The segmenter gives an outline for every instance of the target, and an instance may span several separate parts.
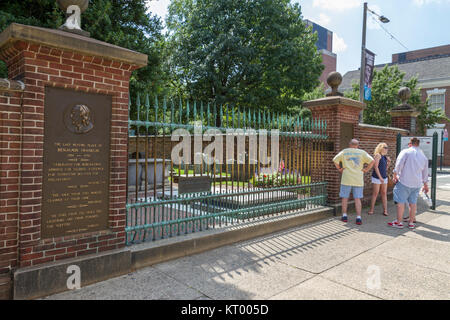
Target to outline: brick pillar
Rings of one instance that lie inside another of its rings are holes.
[[[19,183],[19,170],[21,151],[20,145],[21,127],[21,116],[20,107],[22,99],[22,94],[24,87],[23,83],[15,81],[9,81],[5,79],[0,79],[0,299],[9,299],[11,291],[11,270],[17,267],[18,239],[18,205]]]
[[[348,142],[355,137],[355,128],[358,124],[360,113],[364,107],[363,103],[343,97],[333,96],[306,102],[303,105],[312,111],[312,117],[327,121],[327,134],[329,137],[328,141],[329,145],[326,152],[325,160],[326,180],[328,183],[328,200],[329,204],[336,204],[340,202],[339,193],[341,175],[336,169],[332,161],[334,157],[339,151],[348,147]]]
[[[22,102],[16,93],[8,97],[0,97],[0,109],[2,116],[0,124],[1,175],[0,226],[0,274],[5,267],[3,254],[13,257],[8,267],[21,268],[121,248],[125,245],[127,162],[129,79],[133,71],[146,65],[148,56],[92,39],[63,31],[12,24],[0,35],[0,57],[8,66],[9,79],[22,81],[25,85]],[[86,93],[111,96],[112,102],[112,111],[110,141],[109,203],[108,230],[45,239],[41,238],[41,218],[43,171],[44,120],[45,94],[47,88],[57,88]],[[15,243],[4,235],[9,232],[13,233],[18,229],[18,255],[7,247]],[[17,227],[17,214],[20,222]]]
[[[407,87],[403,87],[398,90],[398,96],[402,102],[400,105],[396,106],[389,112],[391,115],[391,126],[397,128],[408,130],[410,134],[416,134],[416,123],[417,117],[420,113],[418,112],[412,107],[406,103],[411,96],[411,90]]]
[[[390,111],[391,117],[391,125],[392,127],[407,130],[412,134],[416,134],[416,120],[419,113],[411,108],[405,109],[403,110],[399,108],[395,108]]]

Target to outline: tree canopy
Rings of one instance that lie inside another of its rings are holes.
[[[188,97],[218,104],[230,103],[243,107],[285,112],[299,110],[304,93],[317,87],[319,83],[318,79],[323,69],[321,56],[315,45],[316,37],[301,19],[301,12],[299,4],[291,5],[289,0],[262,0],[258,1],[242,0],[172,0],[169,8],[168,27],[169,32],[168,45],[170,52],[170,71],[175,83],[179,83],[178,93]]]
[[[387,64],[382,70],[374,70],[372,85],[372,100],[364,102],[367,104],[363,114],[363,119],[364,123],[383,126],[390,126],[391,122],[391,117],[388,111],[400,104],[400,100],[398,96],[398,90],[403,86],[408,87],[411,91],[411,96],[407,102],[420,113],[417,119],[417,127],[419,134],[426,134],[426,129],[431,128],[437,123],[449,120],[441,110],[430,110],[428,101],[422,102],[420,89],[418,86],[418,77],[413,77],[405,82],[404,78],[406,73],[400,71],[397,66],[389,67]],[[352,87],[352,91],[344,92],[345,96],[359,101],[359,83],[354,83]]]
[[[147,12],[146,0],[90,0],[90,4],[87,10],[82,15],[82,29],[89,32],[93,38],[146,54],[149,58],[148,66],[133,73],[130,85],[131,94],[144,89],[150,91],[157,92],[161,90],[163,78],[160,71],[161,59],[160,49],[162,45],[163,38],[161,33],[162,27],[160,19]],[[13,22],[56,29],[65,22],[65,14],[59,8],[56,0],[23,0],[19,1],[0,1],[0,33]],[[0,77],[7,77],[4,65]]]

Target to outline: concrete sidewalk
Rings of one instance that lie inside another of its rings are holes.
[[[369,217],[365,208],[363,216],[363,225],[357,227],[354,215],[349,215],[349,223],[343,223],[336,217],[270,235],[144,268],[130,274],[72,291],[50,296],[45,299],[208,299],[220,300],[231,299],[251,300],[256,299],[403,299],[450,299],[450,191],[438,188],[437,211],[430,211],[423,200],[419,200],[418,228],[414,230],[405,229],[399,230],[387,227],[387,222],[392,221],[395,215],[394,203],[389,203],[390,217],[383,217],[381,206],[377,206],[375,215]]]
[[[448,167],[442,167],[442,171],[441,168],[438,164],[437,169],[437,173],[440,174],[450,174],[450,167],[446,166]]]

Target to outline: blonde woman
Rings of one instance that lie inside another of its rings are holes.
[[[391,161],[387,155],[388,151],[388,147],[386,143],[380,143],[375,149],[374,154],[374,158],[375,162],[374,167],[372,174],[372,184],[373,188],[370,211],[367,213],[371,216],[374,212],[374,207],[379,193],[381,193],[381,197],[383,206],[383,214],[388,217],[387,206],[387,192],[388,174],[387,170]]]

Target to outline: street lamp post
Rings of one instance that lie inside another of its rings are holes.
[[[383,22],[381,23],[386,23],[390,22],[390,20],[384,16],[381,16],[376,13],[368,8],[367,2],[364,3],[363,20],[362,38],[361,57],[360,79],[360,101],[364,103],[364,85],[365,65],[366,61],[365,60],[366,39],[367,19],[367,11],[377,16],[379,21]]]
[[[364,100],[364,84],[365,64],[365,59],[366,39],[366,34],[367,14],[367,2],[364,3],[363,20],[362,43],[361,52],[361,58],[360,79],[360,101],[363,102]]]

